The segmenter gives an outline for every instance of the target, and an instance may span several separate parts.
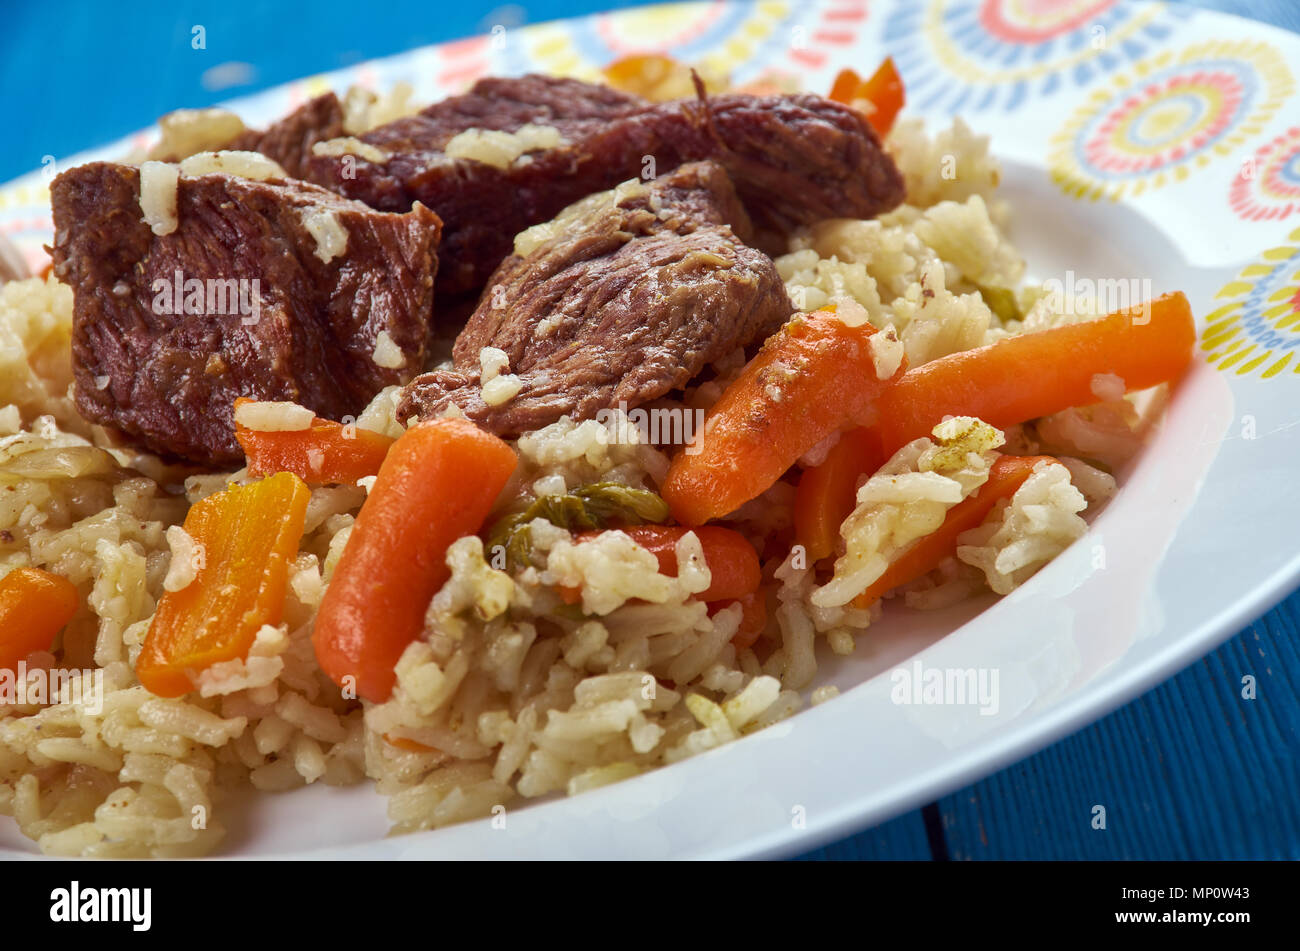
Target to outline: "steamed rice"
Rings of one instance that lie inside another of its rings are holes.
[[[776,582],[764,652],[734,647],[740,607],[709,613],[695,597],[710,581],[698,539],[688,534],[677,547],[677,577],[659,574],[657,559],[617,531],[584,542],[544,520],[531,522],[532,560],[509,568],[477,538],[460,539],[447,551],[451,577],[428,607],[426,634],[400,657],[392,697],[380,705],[347,700],[317,669],[310,638],[313,620],[366,493],[365,485],[314,488],[303,538],[291,568],[283,624],[263,627],[246,658],[208,668],[183,700],[155,698],[137,683],[133,668],[159,598],[193,581],[195,548],[180,525],[190,504],[248,475],[194,472],[116,447],[76,415],[69,397],[72,292],[56,282],[33,279],[0,286],[0,574],[28,565],[45,567],[76,583],[86,601],[45,663],[104,671],[103,709],[66,701],[0,709],[0,808],[49,855],[190,856],[212,851],[223,839],[223,802],[233,790],[285,791],[313,783],[344,785],[370,780],[386,798],[394,831],[423,829],[495,814],[522,799],[586,791],[718,747],[796,713],[816,680],[818,640],[844,656],[883,610],[851,604],[897,552],[938,525],[947,509],[979,488],[1003,439],[1018,452],[1050,445],[1063,464],[1042,467],[980,527],[964,535],[957,557],[902,592],[913,607],[938,607],[984,588],[1008,592],[1087,529],[1081,517],[1114,492],[1114,479],[1074,456],[1115,464],[1136,450],[1146,417],[1125,397],[1000,433],[977,421],[957,421],[902,449],[862,487],[833,579],[822,584],[798,551],[766,561],[763,574]],[[1059,320],[1033,291],[1020,291],[1024,262],[1000,229],[1006,213],[993,194],[999,173],[984,140],[960,123],[928,139],[914,120],[903,120],[888,142],[906,178],[910,204],[876,221],[826,221],[799,234],[777,265],[795,302],[806,311],[831,303],[882,328],[876,369],[887,377],[905,354],[913,365]],[[616,412],[607,421],[559,422],[517,440],[521,464],[503,496],[513,507],[597,481],[655,490],[669,459]],[[792,487],[781,481],[728,520],[762,551],[768,538],[789,526]],[[717,376],[660,405],[707,409],[745,363],[739,351],[714,367]],[[172,147],[196,151],[236,128],[222,115],[172,122]],[[378,394],[355,424],[397,437],[396,386]],[[299,407],[263,404],[241,421],[260,429],[294,429],[311,415]],[[405,106],[356,95],[348,101],[350,134]],[[990,286],[1018,294],[1020,315],[998,315],[985,299]],[[504,361],[485,353],[484,382],[511,386]],[[560,600],[558,584],[580,590],[580,612]],[[812,703],[833,699],[834,687],[811,689]],[[165,193],[154,217],[167,226]]]

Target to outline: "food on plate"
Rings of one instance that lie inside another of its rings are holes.
[[[854,606],[867,609],[887,592],[922,578],[958,552],[958,540],[963,533],[979,527],[998,503],[1011,498],[1038,466],[1055,464],[1056,460],[1046,456],[1022,456],[1000,455],[989,467],[987,480],[973,493],[947,511],[940,526],[922,537],[890,563],[881,575],[853,598]]]
[[[770,257],[743,243],[753,232],[725,170],[713,162],[688,164],[646,183],[631,181],[581,200],[553,220],[525,230],[515,239],[515,252],[493,273],[488,290],[453,345],[453,368],[421,375],[406,386],[398,406],[398,419],[436,417],[453,405],[480,425],[498,434],[517,435],[544,427],[564,417],[581,422],[617,406],[632,409],[686,385],[709,364],[774,333],[794,311]],[[497,360],[484,372],[484,352]]]
[[[219,146],[224,150],[257,152],[273,160],[295,179],[306,179],[306,169],[316,144],[346,138],[349,133],[343,105],[332,91],[314,98],[265,130],[247,130],[231,141]],[[187,156],[177,156],[178,161]]]
[[[868,121],[880,136],[886,136],[905,101],[905,89],[892,58],[887,57],[870,77],[864,80],[850,67],[839,72],[827,97],[865,112]]]
[[[434,828],[617,782],[735,741],[834,696],[823,666],[887,631],[892,615],[1012,591],[1082,536],[1116,490],[1192,355],[1193,316],[1177,291],[1109,315],[1026,280],[988,143],[960,121],[932,134],[902,111],[906,93],[891,61],[867,76],[845,70],[827,97],[760,83],[740,90],[660,56],[611,65],[608,85],[542,76],[482,79],[464,93],[419,109],[407,89],[322,95],[260,131],[221,109],[172,114],[149,153],[70,168],[53,182],[53,273],[0,272],[0,810],[49,855],[194,856],[222,848],[232,794],[373,782],[396,832]]]
[[[359,480],[376,476],[394,441],[390,436],[351,424],[345,424],[313,415],[308,425],[299,429],[268,429],[251,428],[241,423],[241,416],[256,427],[259,423],[258,416],[279,411],[276,406],[254,405],[256,401],[241,396],[234,401],[235,436],[245,456],[249,475],[261,477],[281,472],[293,473],[308,484],[338,484],[357,485]]]
[[[58,575],[41,569],[24,567],[15,569],[0,578],[0,629],[6,633],[0,645],[0,669],[12,672],[34,651],[49,651],[57,636],[78,609],[80,598],[75,585]]]
[[[381,210],[406,211],[419,201],[442,217],[445,231],[440,246],[439,293],[456,294],[479,291],[511,248],[516,233],[550,219],[577,200],[634,178],[653,178],[684,163],[713,159],[726,169],[756,226],[774,243],[794,227],[838,214],[866,218],[895,207],[903,199],[903,184],[872,128],[857,111],[817,95],[767,97],[731,93],[655,104],[603,86],[538,76],[484,80],[467,93],[365,133],[336,148],[317,144],[307,178]]]
[[[264,182],[201,167],[186,169],[200,154],[174,166],[149,161],[140,168],[99,162],[75,167],[56,178],[51,187],[56,236],[53,251],[56,278],[74,289],[73,349],[78,410],[84,418],[129,433],[149,449],[205,464],[227,464],[243,459],[233,428],[233,399],[240,397],[296,402],[330,418],[358,414],[383,387],[404,382],[422,368],[429,342],[439,219],[422,206],[402,215],[380,212],[275,172]]]
[[[661,489],[674,517],[684,524],[697,525],[727,515],[766,491],[804,455],[860,417],[884,393],[906,365],[902,345],[891,333],[879,333],[864,318],[852,321],[833,311],[821,311],[787,320],[709,408],[703,427],[695,433],[693,443],[674,457]]]
[[[392,691],[395,667],[407,647],[423,633],[427,604],[450,577],[447,549],[460,538],[471,537],[479,530],[518,463],[511,447],[466,420],[442,418],[411,427],[393,444],[357,517],[322,600],[312,636],[320,669],[338,685],[369,701],[384,702]]]
[[[973,415],[1004,428],[1087,404],[1111,387],[1121,392],[1146,389],[1177,377],[1188,364],[1195,337],[1189,303],[1179,291],[1087,323],[1068,325],[1000,340],[983,347],[952,353],[905,374],[895,387],[865,410],[859,421],[872,421],[886,452],[892,452],[910,440],[922,437],[949,414]],[[1033,374],[1023,373],[1023,367],[1035,367]]]
[[[332,91],[310,100],[264,130],[247,129],[236,114],[221,109],[179,110],[160,119],[161,138],[148,152],[148,159],[170,162],[179,162],[197,153],[212,151],[237,151],[256,152],[270,159],[295,178],[304,178],[305,163],[317,142],[343,138],[347,133],[344,105]]]
[[[143,640],[134,671],[147,691],[161,697],[181,697],[196,687],[191,672],[200,672],[200,676],[218,676],[224,665],[243,666],[263,626],[277,626],[282,615],[289,565],[301,540],[310,494],[305,484],[293,474],[279,473],[245,486],[233,485],[201,500],[191,507],[180,530],[187,540],[176,549],[155,613]],[[179,551],[191,553],[190,564],[185,565]]]

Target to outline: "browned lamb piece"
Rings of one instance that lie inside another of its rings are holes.
[[[384,155],[380,162],[355,154],[313,156],[307,163],[307,178],[377,208],[401,212],[419,200],[445,221],[440,256],[439,293],[460,294],[479,290],[509,250],[515,233],[550,218],[577,199],[635,177],[654,177],[689,161],[715,160],[728,171],[757,228],[760,246],[774,250],[793,228],[829,217],[869,218],[897,206],[904,198],[903,179],[869,124],[857,111],[817,95],[764,97],[736,94],[654,104],[600,86],[539,76],[479,81],[471,91],[358,137]],[[560,144],[534,149],[511,161],[448,156],[447,146],[455,136],[476,129],[516,133],[526,124],[555,127]]]
[[[516,435],[552,423],[564,415],[582,421],[623,403],[630,409],[683,386],[709,364],[776,331],[794,310],[770,258],[743,243],[750,233],[750,222],[725,171],[713,162],[687,164],[649,184],[629,183],[579,202],[552,221],[520,234],[515,244],[519,252],[502,262],[479,306],[456,341],[452,369],[422,374],[404,388],[398,418],[437,416],[453,404],[478,424],[501,435]],[[489,346],[503,350],[521,386],[516,396],[496,406],[485,400],[480,374],[481,350]]]
[[[276,161],[290,177],[305,178],[305,161],[316,143],[345,136],[343,107],[336,94],[329,92],[310,100],[264,130],[246,129],[224,142],[207,144],[208,148],[224,150],[256,151]],[[165,141],[151,150],[150,157],[160,161],[177,162],[193,152],[194,143],[187,143],[189,150],[178,152]],[[166,122],[169,116],[159,121]]]
[[[314,98],[264,130],[247,130],[227,145],[225,149],[256,151],[276,161],[292,178],[306,178],[306,164],[316,143],[345,136],[343,106],[333,91]]]
[[[74,290],[73,357],[77,407],[84,417],[122,432],[153,451],[211,466],[239,463],[243,455],[233,435],[232,403],[236,397],[297,401],[322,416],[336,419],[359,412],[383,386],[403,383],[423,368],[428,344],[440,221],[421,205],[404,215],[383,213],[303,182],[249,180],[216,173],[178,179],[174,231],[159,236],[141,217],[141,170],[128,166],[94,162],[71,169],[52,182],[55,275]]]
[[[567,78],[532,74],[519,77],[489,77],[478,80],[468,93],[442,100],[423,109],[414,123],[403,126],[404,120],[398,120],[384,127],[380,140],[407,141],[426,148],[436,143],[441,146],[457,134],[472,129],[487,129],[511,133],[528,124],[555,126],[565,137],[578,138],[600,130],[604,125],[646,105],[646,99],[605,86]]]

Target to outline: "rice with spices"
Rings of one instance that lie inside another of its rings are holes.
[[[103,709],[65,701],[0,709],[0,809],[47,854],[113,857],[202,855],[220,847],[229,795],[245,787],[276,793],[312,784],[375,783],[396,833],[439,827],[553,793],[581,793],[726,744],[834,695],[833,688],[817,687],[817,643],[846,655],[883,610],[851,603],[896,552],[905,549],[982,483],[1003,440],[1116,464],[1137,447],[1136,409],[1124,398],[1003,434],[976,420],[946,426],[902,449],[858,491],[858,508],[844,526],[834,577],[824,581],[793,552],[771,553],[771,542],[788,536],[793,486],[782,480],[726,520],[760,551],[770,614],[757,645],[735,646],[743,612],[738,604],[712,611],[698,596],[712,581],[697,535],[685,533],[673,551],[675,575],[620,530],[585,538],[540,516],[525,522],[527,553],[510,562],[472,535],[455,542],[446,554],[451,576],[429,604],[424,635],[402,653],[391,698],[375,705],[347,698],[317,668],[310,637],[314,619],[366,495],[366,486],[314,487],[299,550],[291,562],[282,623],[260,629],[246,657],[204,669],[184,699],[155,698],[139,684],[133,668],[160,597],[192,582],[193,541],[180,526],[190,505],[230,484],[251,481],[246,472],[200,472],[121,448],[77,416],[69,399],[71,292],[53,280],[27,279],[0,286],[0,573],[37,565],[70,579],[85,600],[47,663],[104,670]],[[777,264],[793,299],[805,310],[848,301],[884,330],[876,365],[891,374],[904,353],[912,366],[1020,331],[1034,303],[1018,289],[1024,264],[999,227],[1006,215],[993,195],[998,176],[985,142],[959,123],[931,140],[910,120],[899,123],[889,143],[907,178],[911,203],[876,221],[827,221],[801,232]],[[965,535],[957,558],[905,592],[914,606],[933,606],[983,587],[1009,591],[1082,532],[1085,514],[1114,492],[1114,479],[1077,458],[1038,471],[980,528]],[[516,440],[520,466],[498,502],[498,516],[596,484],[655,491],[668,470],[669,458],[616,412],[604,422],[562,420]],[[664,406],[707,409],[745,363],[739,352]],[[405,429],[394,417],[397,386],[377,395],[355,424],[396,438]],[[300,430],[311,414],[299,407],[266,406],[243,419],[271,430]],[[366,128],[384,104],[353,96],[349,132]],[[935,177],[938,155],[954,155],[961,176]],[[989,304],[999,289],[1018,303],[1013,315]]]

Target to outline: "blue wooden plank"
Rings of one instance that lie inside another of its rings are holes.
[[[951,857],[959,859],[1300,859],[1300,698],[1300,656],[1296,655],[1300,594],[1296,594],[1213,654],[1117,712],[1043,752],[941,801],[945,841]],[[1242,677],[1256,678],[1256,700],[1242,698]],[[1092,829],[1093,808],[1106,807],[1106,829]]]
[[[858,834],[799,856],[799,860],[836,861],[927,860],[932,856],[921,811],[916,809],[910,813]]]

